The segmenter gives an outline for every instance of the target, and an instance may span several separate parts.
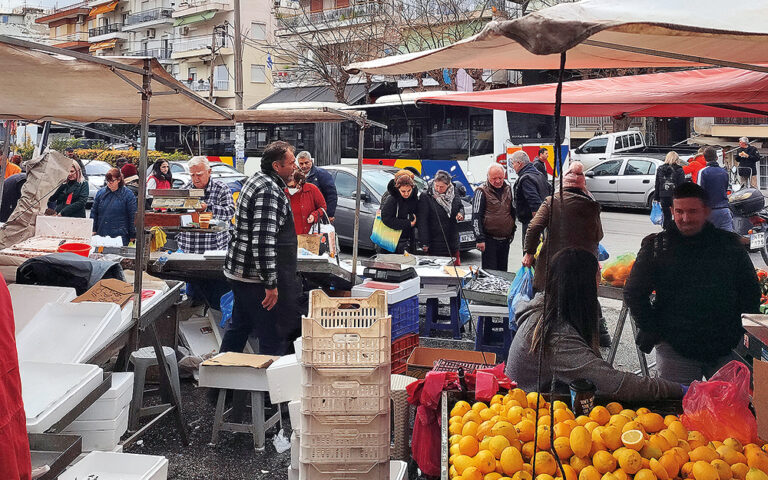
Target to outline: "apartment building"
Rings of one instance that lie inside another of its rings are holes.
[[[87,1],[83,1],[53,11],[38,18],[35,23],[48,26],[49,32],[49,43],[57,47],[83,52],[88,52],[90,45],[88,38],[88,20],[91,10]]]

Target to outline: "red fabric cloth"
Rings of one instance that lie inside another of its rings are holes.
[[[156,183],[156,189],[171,189],[171,184],[168,180],[162,179],[159,178],[153,175],[151,175],[148,180],[150,179],[154,179]]]
[[[15,325],[10,294],[2,276],[0,274],[0,470],[2,478],[27,480],[31,478],[31,462],[28,439],[26,429],[26,417],[22,401],[21,384],[15,339]]]
[[[320,220],[321,210],[327,208],[325,200],[318,187],[310,183],[305,183],[302,187],[300,191],[293,195],[288,194],[287,188],[285,193],[289,196],[297,235],[310,233],[309,232],[312,225],[306,220],[311,214],[314,218],[315,223]]]
[[[706,162],[704,159],[703,155],[698,155],[688,163],[690,164],[683,167],[683,170],[686,175],[691,174],[691,181],[698,184],[698,174],[702,169],[706,167]]]

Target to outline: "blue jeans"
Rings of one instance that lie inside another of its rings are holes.
[[[713,224],[716,228],[732,232],[734,231],[733,224],[733,219],[731,211],[728,207],[713,209],[712,210],[708,220]]]

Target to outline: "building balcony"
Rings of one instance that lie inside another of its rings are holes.
[[[76,18],[80,16],[86,16],[90,14],[91,9],[88,5],[88,1],[84,1],[55,10],[53,12],[35,19],[35,23],[42,24],[48,24],[54,21],[70,18]]]
[[[754,126],[768,126],[768,117],[714,117],[714,125],[731,125]]]
[[[191,81],[191,83],[188,79],[185,83],[190,89],[196,92],[205,92],[210,91],[210,84],[208,80],[203,80]],[[213,87],[214,91],[225,91],[229,90],[229,80],[215,80],[213,83]]]
[[[230,1],[226,0],[181,0],[172,13],[172,18],[178,18],[210,11],[230,11],[234,9]]]
[[[128,15],[125,19],[123,29],[123,31],[130,31],[162,24],[172,24],[173,20],[172,16],[173,12],[173,8],[156,8]]]
[[[197,39],[181,40],[173,42],[172,59],[179,59],[206,55],[210,55],[212,51],[211,38],[195,38]],[[217,36],[215,46],[217,55],[231,55],[234,53],[230,37],[225,37]]]
[[[294,15],[279,16],[276,35],[281,36],[302,33],[311,29],[328,29],[371,22],[384,11],[385,6],[379,3],[362,3],[346,7],[316,12],[304,12]]]
[[[93,43],[116,39],[128,40],[128,34],[122,31],[122,23],[111,23],[111,24],[89,29],[88,34],[88,40]]]
[[[150,49],[134,51],[128,53],[129,56],[150,57],[155,58],[161,61],[171,60],[173,51],[172,49],[160,48],[153,48],[155,49]]]
[[[89,45],[88,36],[86,32],[78,32],[80,33],[75,33],[63,35],[50,39],[52,46],[73,50],[88,49]]]

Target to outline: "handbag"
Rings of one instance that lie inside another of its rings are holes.
[[[372,242],[388,252],[395,253],[402,231],[393,229],[385,225],[382,220],[380,210],[378,210],[373,224],[372,233],[370,237]]]
[[[310,229],[310,234],[320,235],[321,239],[321,244],[320,251],[323,252],[326,250],[322,247],[326,247],[330,257],[338,259],[339,246],[335,228],[331,223],[328,215],[325,209],[320,209],[322,214],[318,222],[313,224]]]

